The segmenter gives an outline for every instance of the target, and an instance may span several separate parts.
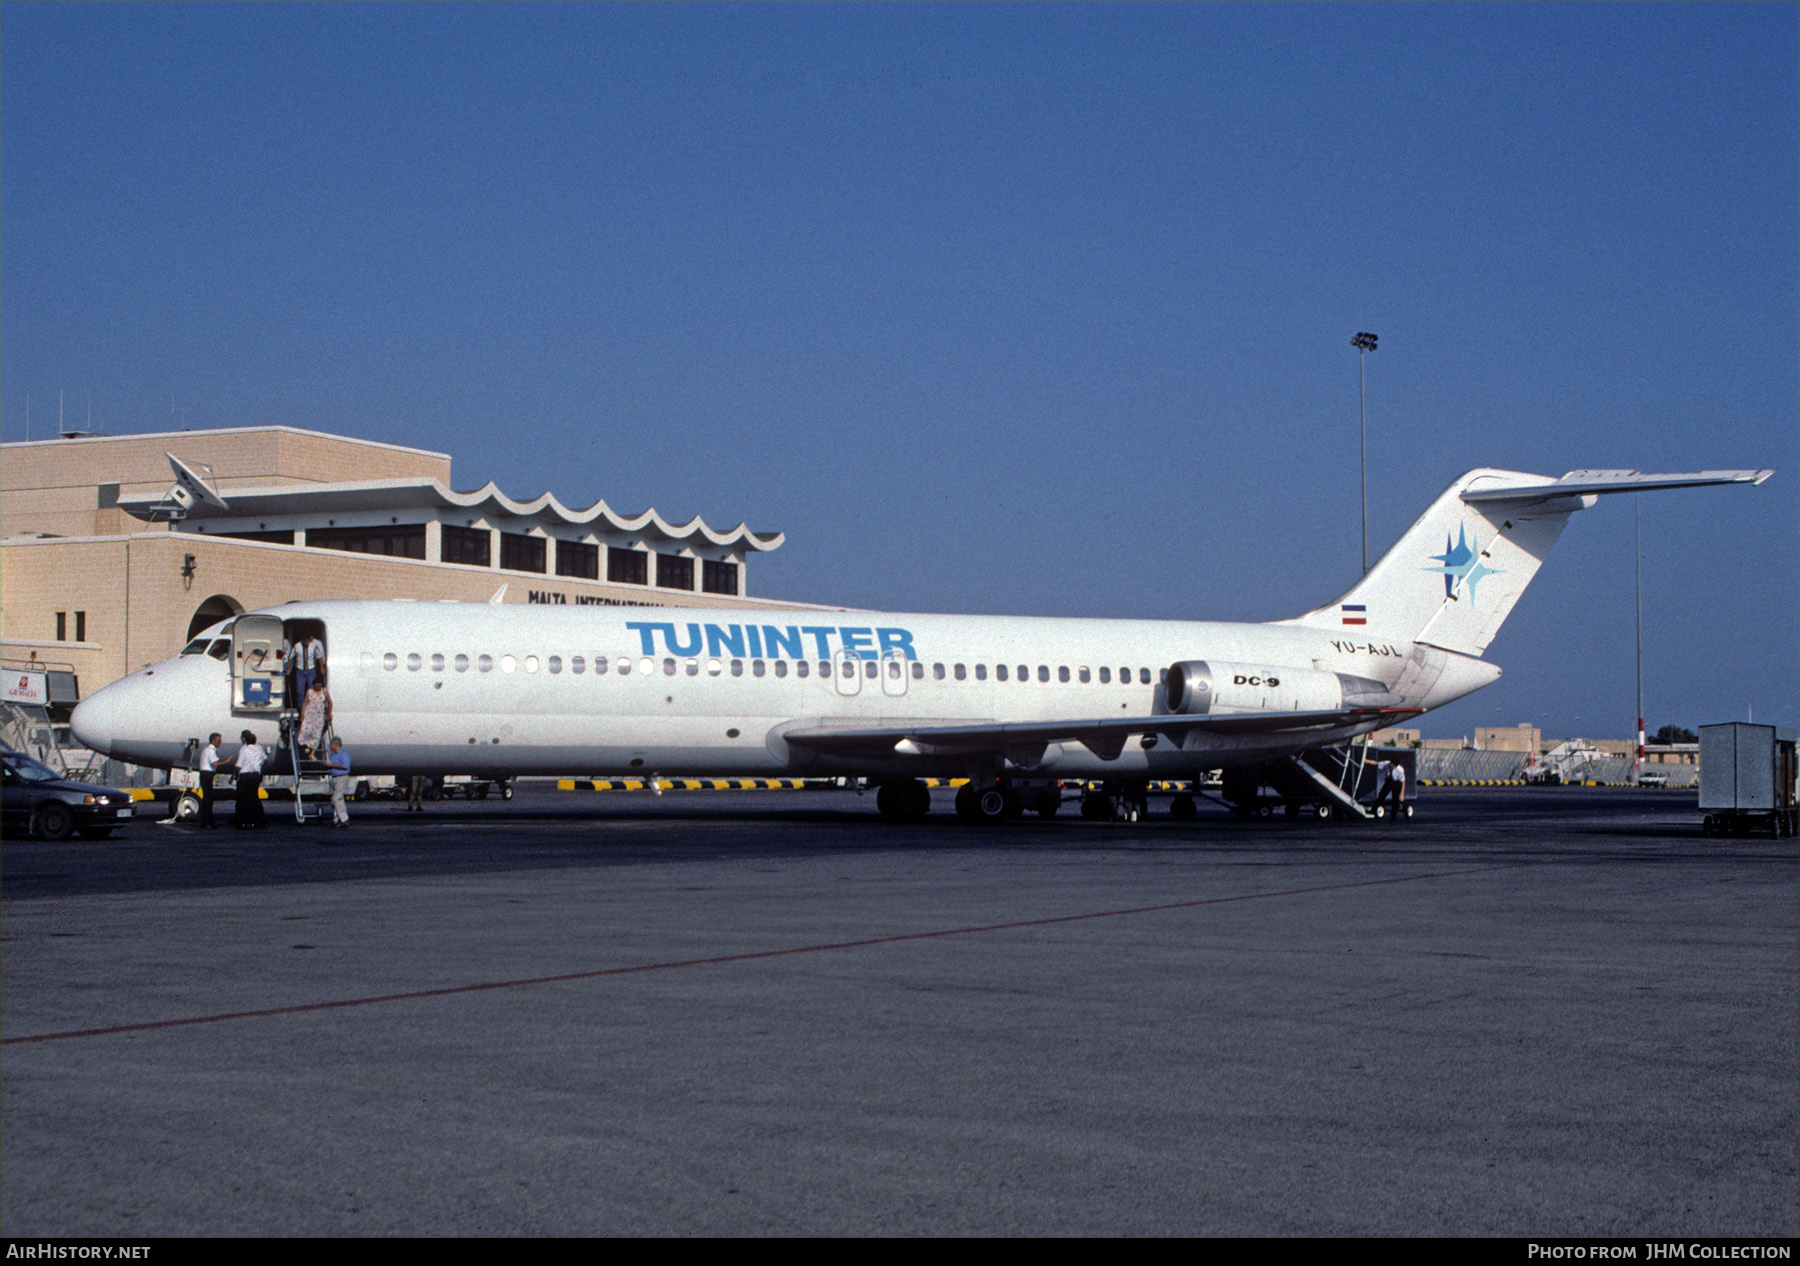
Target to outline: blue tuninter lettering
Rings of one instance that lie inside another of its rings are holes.
[[[671,634],[673,625],[665,623],[639,622],[626,622],[626,629],[638,631],[641,641],[641,652],[645,655],[655,655],[654,633],[658,629],[668,630]]]
[[[724,628],[710,623],[705,626],[707,649],[708,656],[719,656],[727,654],[734,657],[742,657],[744,653],[744,638],[741,626],[735,624]]]
[[[826,626],[802,626],[801,632],[814,636],[818,650],[818,658],[824,660],[831,658],[831,650],[829,644],[829,639],[836,629]]]
[[[665,643],[670,654],[685,656],[694,656],[699,654],[703,645],[703,639],[700,624],[690,622],[687,626],[690,639],[688,643],[678,643],[675,637],[673,624],[666,624],[662,626],[665,631]]]
[[[775,626],[762,626],[768,656],[772,658],[787,656],[796,659],[803,659],[802,636],[797,626],[786,626],[785,632]]]
[[[901,652],[907,660],[916,660],[918,656],[912,644],[912,635],[910,631],[899,628],[877,628],[875,632],[880,651],[884,654],[893,651]]]
[[[873,630],[866,627],[841,627],[839,631],[843,644],[843,649],[855,653],[858,658],[867,659],[878,659],[872,643]]]
[[[758,627],[754,625],[745,625],[745,632],[748,642],[748,653],[751,658],[760,658],[764,656]]]

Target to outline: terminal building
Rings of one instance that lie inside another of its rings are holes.
[[[70,434],[59,440],[0,444],[0,658],[8,669],[41,669],[59,706],[138,669],[173,655],[198,631],[243,611],[301,599],[364,598],[641,606],[802,606],[750,597],[747,559],[783,544],[782,533],[712,528],[699,518],[672,525],[653,509],[622,516],[602,502],[572,510],[547,492],[528,501],[512,500],[490,482],[473,492],[453,491],[449,455],[277,425],[107,437]],[[199,474],[223,506],[169,495],[176,482],[169,453]]]

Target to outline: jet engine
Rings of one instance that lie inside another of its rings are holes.
[[[1168,668],[1166,695],[1171,714],[1202,715],[1214,712],[1277,711],[1334,711],[1345,708],[1380,707],[1393,702],[1387,687],[1374,679],[1321,670],[1218,661],[1181,661]]]

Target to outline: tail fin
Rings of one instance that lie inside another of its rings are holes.
[[[1557,540],[1571,512],[1593,505],[1599,494],[1731,483],[1761,484],[1771,471],[1711,471],[1677,475],[1642,475],[1634,471],[1576,471],[1556,480],[1515,472],[1479,468],[1457,479],[1355,586],[1334,603],[1284,623],[1420,642],[1465,655],[1483,654]]]

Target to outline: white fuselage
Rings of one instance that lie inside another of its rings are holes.
[[[1499,669],[1478,660],[1347,627],[1340,632],[1286,625],[769,610],[528,606],[396,601],[326,601],[287,604],[264,614],[322,624],[335,728],[361,773],[513,775],[858,773],[873,777],[960,775],[965,758],[894,752],[849,758],[786,744],[784,731],[823,726],[943,724],[1150,716],[1168,711],[1161,680],[1172,662],[1202,660],[1235,666],[1239,680],[1217,710],[1286,712],[1316,706],[1293,685],[1341,673],[1379,683],[1414,710],[1440,706],[1496,678]],[[201,652],[178,656],[105,687],[78,708],[74,729],[81,742],[122,760],[165,767],[183,762],[191,741],[219,731],[231,745],[246,728],[266,744],[277,740],[278,716],[232,707],[232,665]],[[1134,738],[1110,761],[1076,743],[1052,743],[1028,768],[1048,776],[1119,778],[1169,776],[1282,755],[1375,727],[1371,722],[1323,734],[1226,737],[1195,733],[1180,741]]]

